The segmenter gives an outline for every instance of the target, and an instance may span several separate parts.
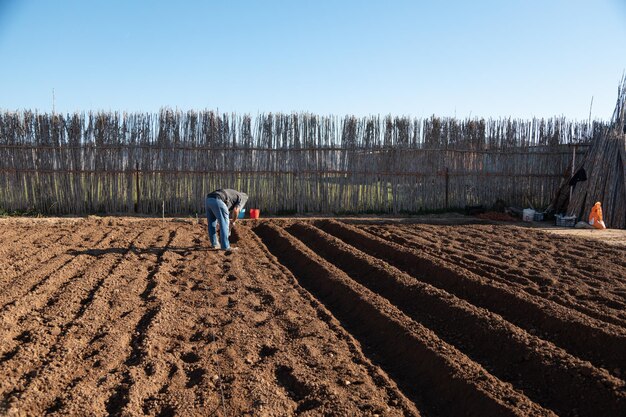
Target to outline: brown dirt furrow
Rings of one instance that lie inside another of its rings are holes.
[[[20,328],[26,330],[16,339],[23,343],[17,346],[16,354],[9,360],[3,361],[0,365],[0,372],[8,376],[6,380],[8,387],[1,385],[3,393],[10,386],[12,390],[3,397],[3,404],[10,408],[11,404],[18,402],[36,415],[45,410],[46,401],[74,372],[71,368],[61,376],[58,375],[58,368],[69,352],[73,356],[81,346],[80,341],[77,336],[82,329],[80,325],[82,317],[91,306],[94,298],[103,285],[106,278],[118,268],[125,256],[116,252],[101,254],[72,284],[72,289],[61,290],[52,298],[53,301],[22,320]],[[50,329],[46,332],[36,333],[42,322]],[[24,332],[30,335],[27,341],[23,336]],[[135,240],[140,233],[135,232]],[[131,242],[127,250],[133,246]],[[34,321],[29,319],[35,317]]]
[[[51,237],[52,236],[59,237],[58,230],[57,232],[58,227],[52,228],[30,228],[30,230],[26,230],[25,228],[12,228],[5,232],[5,235],[0,237],[6,244],[0,248],[0,257],[5,258],[10,258],[17,255],[21,255],[25,249],[34,252],[34,248],[41,244],[41,241]]]
[[[461,230],[450,226],[434,228],[422,225],[415,225],[406,229],[435,242],[442,240],[440,236],[444,235],[448,245],[462,248],[471,248],[473,252],[483,254],[505,263],[514,262],[513,266],[523,263],[520,267],[522,271],[527,268],[546,269],[554,272],[561,279],[574,282],[578,281],[599,288],[609,290],[617,286],[626,288],[626,258],[624,249],[603,244],[601,242],[569,236],[559,236],[522,227],[488,226],[469,226]]]
[[[452,246],[447,246],[443,248],[436,248],[432,240],[395,227],[385,229],[374,227],[363,228],[378,237],[436,256],[456,264],[475,273],[506,284],[518,287],[529,294],[547,299],[602,321],[626,328],[626,303],[622,302],[622,297],[603,290],[601,299],[592,300],[583,300],[571,294],[575,288],[576,293],[592,294],[598,291],[594,286],[589,285],[582,280],[565,282],[551,269],[544,271],[533,267],[521,269],[514,266],[510,259],[508,263],[491,259],[472,250],[472,246],[462,249],[457,249]],[[545,264],[541,258],[535,261]]]
[[[525,236],[530,236],[532,242],[536,241],[540,242],[536,248],[534,244],[524,244],[519,252],[520,255],[530,255],[537,254],[538,247],[542,252],[552,254],[556,260],[561,256],[574,262],[565,266],[575,268],[569,270],[575,272],[579,264],[594,264],[599,266],[591,278],[595,278],[600,284],[606,280],[610,281],[615,280],[620,281],[622,286],[626,286],[626,259],[623,246],[615,246],[601,240],[588,239],[571,236],[557,236],[553,234],[520,227],[514,227],[510,229],[518,240],[525,242]],[[602,268],[603,258],[610,261],[611,268]],[[499,244],[506,244],[503,240]]]
[[[0,225],[0,239],[6,242],[10,242],[14,241],[16,236],[25,235],[25,231],[30,227],[25,227],[3,219],[4,221]]]
[[[602,290],[601,295],[608,294],[617,287],[626,288],[626,251],[622,248],[609,246],[580,238],[560,236],[518,227],[475,226],[476,233],[470,236],[454,232],[451,236],[454,242],[477,253],[511,265],[511,270],[517,273],[525,273],[529,279],[537,278],[541,281],[546,276],[541,274],[542,270],[549,271],[558,282],[566,282],[575,286],[586,285],[592,290]],[[433,237],[433,231],[420,227],[418,235],[423,234]],[[447,234],[448,229],[444,229]]]
[[[141,366],[146,354],[151,330],[153,326],[158,326],[157,318],[162,311],[163,305],[155,294],[158,283],[157,277],[165,265],[164,254],[173,243],[180,225],[174,229],[165,229],[166,234],[159,236],[157,243],[166,242],[151,254],[155,258],[155,265],[149,268],[144,289],[138,296],[136,303],[136,310],[142,314],[135,326],[129,342],[129,352],[123,363],[121,371],[122,379],[117,386],[110,390],[111,394],[105,404],[110,415],[124,415],[126,408],[131,406],[131,393],[135,388],[138,379],[142,377],[142,373],[154,375],[150,364]],[[155,375],[155,379],[162,375]]]
[[[27,236],[32,235],[34,238],[18,243],[14,243],[7,241],[0,251],[4,250],[4,254],[0,252],[0,293],[2,293],[6,287],[12,285],[22,276],[33,271],[67,249],[67,244],[76,244],[75,233],[85,229],[80,227],[79,222],[73,222],[70,226],[64,227],[59,226],[55,227],[52,232],[36,229],[34,233],[28,233]]]
[[[102,218],[92,216],[86,219],[0,219],[0,415],[188,416],[281,415],[421,415],[500,414],[622,415],[626,369],[621,365],[625,328],[613,325],[625,317],[618,307],[626,300],[624,248],[569,238],[551,238],[527,228],[496,225],[428,225],[385,220],[349,219],[355,227],[336,225],[327,230],[320,219],[277,219],[239,222],[232,239],[240,250],[229,254],[207,249],[206,223],[190,219]],[[614,324],[581,313],[583,308],[595,308]]]
[[[85,224],[88,220],[82,218],[78,219],[65,219],[49,223],[43,223],[19,222],[22,224],[7,224],[3,225],[0,221],[0,227],[6,227],[12,229],[16,232],[20,239],[18,243],[22,250],[15,250],[19,248],[14,246],[0,248],[0,254],[4,255],[14,252],[22,254],[24,249],[36,249],[46,245],[53,239],[71,237],[73,233],[79,230],[84,231]],[[22,236],[32,243],[27,245],[25,240],[21,240]],[[2,238],[3,240],[8,238]]]
[[[0,255],[3,257],[14,252],[21,246],[27,246],[32,242],[44,236],[48,236],[50,233],[50,228],[35,228],[31,225],[27,223],[23,224],[19,224],[14,222],[2,222],[0,225],[0,231],[2,231],[1,241],[9,243],[1,248],[0,249]]]
[[[573,357],[566,352],[550,343],[542,340],[505,321],[499,316],[474,306],[428,284],[416,283],[413,278],[391,266],[359,251],[336,238],[310,225],[298,223],[286,228],[289,232],[310,247],[313,251],[341,269],[353,279],[389,300],[406,314],[435,332],[440,337],[482,365],[497,377],[512,384],[535,401],[560,415],[617,416],[626,408],[626,392],[623,381],[613,377],[607,372],[593,367],[587,362]]]
[[[626,273],[623,262],[619,262],[623,254],[623,249],[579,238],[560,236],[530,229],[512,226],[473,226],[466,228],[443,227],[433,228],[422,225],[415,225],[403,229],[415,235],[434,240],[434,243],[441,240],[441,235],[449,239],[449,244],[458,247],[471,247],[474,251],[505,263],[514,258],[524,259],[530,261],[537,259],[538,261],[567,259],[568,263],[562,266],[567,273],[574,272],[576,277],[581,275],[569,261],[591,264],[597,263],[597,259],[612,258],[615,267],[611,270],[599,270],[600,275],[595,275],[585,278],[601,284],[617,279],[623,279],[621,274]]]
[[[0,292],[0,314],[7,309],[16,304],[20,296],[36,290],[40,286],[44,284],[50,276],[60,272],[73,261],[73,256],[68,253],[59,256],[53,261],[40,265],[34,265],[25,273],[22,276],[14,277],[7,281]]]
[[[355,282],[339,269],[320,258],[303,244],[283,230],[265,223],[254,229],[269,250],[286,266],[292,271],[302,285],[324,303],[371,355],[375,355],[378,363],[390,373],[408,395],[429,412],[445,415],[468,415],[495,416],[516,415],[555,415],[533,402],[487,372],[452,346],[442,341],[434,333],[407,317],[386,300]]]
[[[216,381],[213,377],[218,372],[210,359],[215,347],[207,337],[206,327],[210,326],[208,317],[213,313],[203,291],[207,289],[203,282],[203,264],[208,253],[207,246],[200,244],[197,227],[187,225],[177,233],[173,246],[163,253],[163,264],[155,278],[157,284],[154,289],[155,298],[163,306],[149,329],[145,343],[146,348],[140,364],[149,371],[145,374],[138,373],[129,393],[129,403],[123,414],[135,413],[157,415],[214,415],[220,404]],[[151,375],[161,373],[156,379]]]
[[[137,308],[140,295],[146,291],[146,281],[143,277],[149,276],[154,270],[156,263],[156,252],[162,249],[154,243],[162,242],[164,238],[160,223],[153,223],[150,227],[125,255],[125,260],[107,277],[99,291],[95,294],[90,307],[82,317],[80,331],[76,337],[80,342],[79,347],[75,349],[75,359],[65,356],[60,359],[63,367],[74,367],[71,381],[59,392],[51,407],[61,413],[71,415],[115,415],[120,413],[121,408],[117,407],[118,401],[127,401],[128,393],[123,384],[132,382],[125,363],[132,351],[132,342],[137,336],[137,327],[146,312],[144,308]],[[116,253],[121,248],[110,248]]]
[[[242,252],[223,258],[220,277],[210,289],[214,304],[227,310],[215,317],[220,324],[218,333],[219,359],[225,375],[226,408],[230,415],[269,415],[274,410],[281,410],[279,414],[334,415],[420,415],[414,405],[402,394],[393,381],[363,355],[354,339],[343,329],[338,321],[304,289],[298,285],[293,275],[270,254],[257,236],[246,227],[240,227],[237,234]],[[218,266],[207,262],[208,271]]]
[[[530,296],[522,292],[514,291],[500,283],[489,280],[423,252],[419,252],[385,240],[351,226],[333,221],[317,221],[317,226],[347,243],[368,254],[385,261],[419,280],[444,290],[468,301],[472,304],[503,316],[506,320],[563,348],[573,355],[610,370],[620,370],[626,362],[626,332],[620,327],[598,321],[545,299]]]
[[[12,267],[0,286],[0,311],[4,310],[7,304],[12,304],[19,296],[16,294],[24,294],[34,291],[41,285],[46,282],[47,278],[63,269],[68,264],[73,263],[77,246],[76,241],[70,238],[69,241],[56,245],[48,250],[48,248],[29,258],[24,259],[19,266]],[[99,232],[92,232],[85,239],[84,243],[92,247],[107,239],[112,232],[111,230]],[[81,235],[80,231],[74,235]]]
[[[176,234],[172,236],[161,256],[159,266],[153,277],[155,284],[151,292],[153,308],[156,312],[152,321],[146,325],[144,340],[139,341],[126,363],[130,377],[128,393],[128,403],[118,411],[123,415],[140,415],[147,412],[163,413],[171,410],[186,415],[209,415],[217,409],[220,403],[211,377],[216,372],[209,359],[211,347],[192,339],[194,334],[191,330],[203,327],[202,317],[198,317],[193,311],[206,302],[195,293],[201,278],[197,275],[207,253],[206,249],[194,244],[193,230],[187,225],[182,230],[176,229]]]
[[[7,339],[12,339],[24,318],[31,320],[39,316],[28,313],[35,311],[42,311],[47,306],[55,305],[61,295],[69,290],[74,283],[80,281],[83,275],[92,265],[85,261],[89,256],[85,254],[69,254],[48,265],[28,276],[15,285],[7,289],[1,298],[6,301],[0,309],[0,338]],[[105,247],[116,234],[122,235],[120,230],[116,232],[103,232],[97,236],[93,246],[100,247]]]
[[[216,348],[206,329],[211,327],[212,316],[217,312],[212,310],[205,294],[207,288],[203,280],[217,278],[203,276],[203,264],[208,254],[206,247],[198,245],[192,228],[186,227],[181,244],[190,249],[178,252],[169,250],[164,255],[164,263],[159,274],[154,276],[158,281],[154,294],[163,306],[146,340],[148,348],[142,361],[142,366],[150,371],[145,375],[139,373],[129,393],[129,403],[124,412],[126,414],[175,415],[217,415],[221,405],[219,390],[219,372],[211,359]]]

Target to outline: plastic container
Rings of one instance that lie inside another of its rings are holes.
[[[577,217],[575,216],[566,216],[557,214],[556,216],[555,214],[555,222],[556,226],[565,227],[574,227],[577,221]]]
[[[258,219],[260,216],[260,209],[255,209],[251,208],[249,211],[249,217],[252,219]]]
[[[238,215],[238,217],[239,219],[243,219],[245,216],[245,209],[241,209]]]
[[[523,215],[522,217],[523,221],[530,222],[534,220],[535,210],[531,209],[524,209],[523,211]]]

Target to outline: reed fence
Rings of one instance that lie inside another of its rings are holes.
[[[512,205],[543,207],[548,205],[561,180],[568,174],[574,144],[579,154],[607,127],[602,123],[572,122],[561,118],[524,120],[504,119],[499,120],[439,118],[321,116],[310,114],[262,114],[257,116],[164,110],[157,114],[113,113],[39,114],[27,111],[0,113],[0,208],[8,211],[33,210],[47,214],[125,213],[160,214],[164,203],[167,215],[204,213],[204,195],[217,188],[236,188],[249,194],[249,207],[257,207],[266,213],[413,213],[477,205],[491,205],[499,198]]]
[[[568,214],[587,220],[589,214],[593,205],[597,202],[601,202],[606,227],[626,229],[626,75],[624,75],[618,88],[618,96],[614,112],[608,127],[607,132],[593,142],[585,158],[576,164],[577,169],[585,168],[588,180],[573,189],[567,208]]]

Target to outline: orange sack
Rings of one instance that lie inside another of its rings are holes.
[[[589,217],[589,224],[593,226],[594,228],[599,229],[606,229],[605,223],[604,223],[602,215],[601,203],[597,201],[592,208]]]

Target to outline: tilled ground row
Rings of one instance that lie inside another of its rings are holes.
[[[570,277],[551,284],[544,275],[527,272],[522,254],[515,262],[520,272],[505,266],[496,251],[479,243],[485,238],[483,229],[446,230],[438,242],[446,241],[445,246],[429,245],[421,227],[375,226],[328,220],[295,221],[289,220],[251,221],[236,227],[233,238],[240,251],[228,253],[208,249],[206,226],[192,220],[116,219],[91,218],[46,223],[39,227],[15,221],[0,236],[0,374],[0,413],[86,415],[426,415],[510,415],[619,416],[626,407],[624,368],[626,361],[626,332],[618,312],[620,277],[609,272],[587,279],[575,268],[562,274]],[[569,296],[572,285],[590,296],[582,302]],[[578,267],[583,268],[603,252],[599,246]],[[476,242],[478,249],[469,255],[461,249],[466,242]],[[532,237],[550,253],[549,243],[539,235]],[[570,253],[581,251],[585,244],[574,241]],[[504,229],[503,237],[522,232]]]
[[[318,412],[348,415],[420,415],[413,403],[404,396],[393,381],[361,353],[358,344],[324,308],[294,281],[290,273],[271,256],[250,230],[245,257],[208,250],[205,228],[192,222],[129,221],[125,220],[87,220],[70,227],[54,227],[54,233],[41,233],[35,227],[36,239],[10,233],[3,235],[18,242],[0,265],[6,273],[2,278],[3,291],[0,295],[0,369],[5,376],[0,381],[0,413],[23,415],[62,414],[69,415],[246,415]],[[30,246],[37,240],[37,251]]]
[[[535,296],[519,289],[474,273],[455,264],[377,237],[350,226],[336,222],[326,221],[317,223],[322,229],[364,252],[388,263],[417,279],[432,285],[469,302],[474,305],[498,314],[510,322],[558,345],[582,359],[587,360],[620,376],[622,372],[621,367],[626,361],[626,352],[623,348],[626,342],[626,329],[620,326],[610,324],[596,319],[542,297]]]
[[[626,327],[626,269],[623,249],[598,246],[594,243],[569,241],[562,237],[554,237],[527,230],[512,228],[503,232],[493,226],[467,226],[472,228],[469,233],[461,234],[447,226],[434,227],[418,226],[389,226],[364,226],[363,229],[383,239],[392,241],[456,264],[477,274],[522,289],[530,294],[545,298],[599,320]]]
[[[502,405],[501,396],[517,398],[497,383],[505,382],[518,397],[508,412],[530,414],[529,404],[546,408],[536,413],[553,411],[561,415],[619,415],[625,406],[624,381],[601,367],[623,363],[624,334],[621,328],[591,322],[575,310],[569,311],[544,299],[522,294],[425,254],[403,248],[347,225],[332,221],[319,221],[314,225],[286,222],[284,229],[270,224],[259,225],[255,230],[278,259],[289,268],[303,285],[328,306],[369,349],[387,371],[403,384],[408,395],[425,409],[433,412],[455,403],[445,395],[458,395],[459,369],[434,366],[436,359],[428,361],[429,369],[421,368],[415,357],[403,356],[398,351],[416,353],[422,359],[426,356],[451,358],[458,354],[464,370],[473,367],[476,373],[484,372],[490,377],[461,376],[467,381],[483,381],[491,390],[480,384],[467,388],[469,401],[463,408],[488,413],[484,401]],[[411,338],[412,330],[420,325],[434,334],[435,343],[423,336]],[[419,386],[421,382],[444,376],[449,379],[436,385],[440,391],[431,392],[433,385]],[[445,355],[432,345],[443,344]],[[494,415],[505,414],[503,410],[492,409]],[[459,412],[455,405],[446,414]],[[555,329],[570,330],[562,336]],[[373,320],[376,314],[384,318]],[[392,305],[391,314],[387,303]]]

